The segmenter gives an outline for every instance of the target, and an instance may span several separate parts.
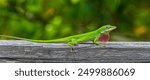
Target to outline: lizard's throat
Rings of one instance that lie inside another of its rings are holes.
[[[109,32],[105,33],[102,33],[100,37],[99,36],[99,41],[104,43],[109,41],[110,38],[109,33]]]

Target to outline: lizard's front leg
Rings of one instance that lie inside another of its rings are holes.
[[[71,41],[67,43],[71,48],[71,52],[75,51],[74,50],[74,46],[78,44],[76,40],[75,39],[71,39]]]
[[[96,37],[93,41],[94,44],[96,45],[100,45],[99,41],[98,43],[98,38],[100,37]]]

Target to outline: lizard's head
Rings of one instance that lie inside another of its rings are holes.
[[[102,34],[103,33],[108,33],[113,30],[117,28],[115,27],[117,26],[105,25],[100,28]]]
[[[100,43],[101,42],[105,42],[109,41],[110,38],[109,33],[111,31],[117,28],[115,27],[117,26],[105,25],[101,27],[101,29],[100,27],[98,31],[100,32],[101,36],[99,38]]]

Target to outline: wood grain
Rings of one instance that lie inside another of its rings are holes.
[[[21,62],[29,63],[33,62],[34,63],[57,63],[80,63],[149,63],[150,61],[150,42],[110,42],[104,45],[99,46],[95,46],[95,45],[89,42],[90,43],[82,43],[76,46],[75,47],[73,51],[71,51],[71,48],[64,43],[37,43],[19,40],[0,40],[0,62],[3,63],[23,63]]]

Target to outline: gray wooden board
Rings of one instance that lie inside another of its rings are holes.
[[[76,46],[75,47],[73,51],[71,53],[71,48],[65,43],[37,43],[19,40],[0,40],[0,62],[15,63],[13,62],[21,63],[19,62],[32,63],[30,62],[36,63],[34,62],[39,63],[43,62],[46,63],[59,63],[63,62],[68,63],[72,62],[75,63],[124,63],[128,62],[135,63],[141,62],[148,63],[150,62],[150,42],[110,42],[100,46],[96,46],[93,44],[89,42],[90,43],[82,43]]]

